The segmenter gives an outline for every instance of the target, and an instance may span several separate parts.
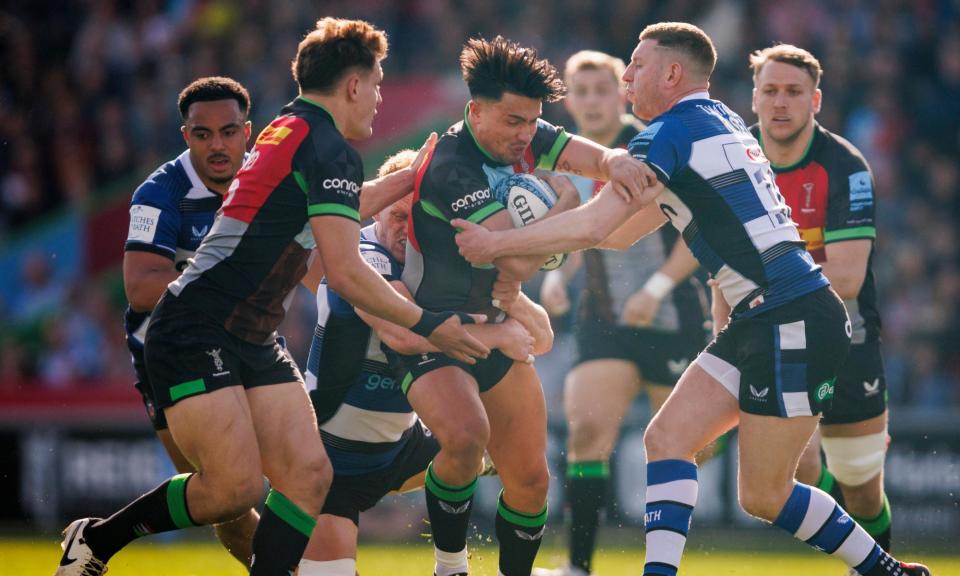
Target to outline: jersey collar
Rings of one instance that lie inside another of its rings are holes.
[[[797,161],[787,165],[779,165],[770,161],[771,168],[776,172],[784,172],[792,170],[804,164],[807,160],[809,156],[815,140],[819,131],[819,124],[815,122],[814,124],[814,128],[801,156]],[[758,125],[758,141],[762,150],[764,147],[762,130],[760,130]]]
[[[178,157],[180,164],[191,183],[191,187],[186,197],[191,199],[196,198],[202,198],[212,196],[219,196],[219,194],[211,190],[205,185],[192,164],[189,148]]]
[[[318,108],[324,112],[329,117],[335,128],[338,132],[342,132],[336,122],[335,118],[326,107],[319,103],[303,96],[299,95],[296,100],[304,102]]]
[[[464,112],[464,124],[475,146],[482,152],[485,157],[499,166],[507,165],[493,157],[477,140],[474,134],[468,119],[469,102],[465,107]]]
[[[690,100],[710,99],[709,91],[698,91],[688,95],[680,99],[677,104]]]

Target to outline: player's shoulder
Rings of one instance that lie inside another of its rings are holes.
[[[635,147],[645,147],[655,140],[672,140],[685,138],[687,134],[686,127],[681,117],[671,110],[655,118],[636,132],[636,134],[629,140],[628,149],[632,151]]]
[[[280,116],[271,125],[275,133],[267,135],[274,139],[285,138],[287,134],[296,135],[312,144],[315,153],[321,161],[328,158],[358,160],[359,154],[347,141],[337,127],[332,115],[328,110],[318,103],[302,97],[298,97],[282,109]],[[258,139],[257,143],[262,144],[269,127]]]
[[[193,185],[183,164],[185,154],[179,157],[162,164],[141,183],[134,192],[131,202],[132,205],[142,204],[164,206],[175,205],[185,196],[189,193]]]
[[[472,137],[462,121],[449,128],[439,139],[431,158],[426,172],[425,179],[436,182],[448,182],[452,178],[456,179],[465,175],[473,173],[482,174],[483,157]]]
[[[855,145],[845,138],[828,130],[818,123],[815,128],[815,137],[818,141],[816,153],[822,163],[832,163],[843,169],[850,170],[856,169],[863,170],[869,170],[869,165],[861,151]]]

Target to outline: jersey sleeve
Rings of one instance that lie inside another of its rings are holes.
[[[366,242],[361,242],[359,248],[361,256],[371,267],[389,282],[400,280],[402,271],[398,263],[381,246]],[[340,318],[356,316],[355,308],[352,304],[330,288],[324,283],[321,288],[327,290],[327,300],[332,316]]]
[[[875,220],[875,191],[872,173],[865,161],[852,155],[849,162],[843,162],[842,166],[832,172],[824,228],[824,243],[858,239],[876,239]]]
[[[346,144],[340,144],[337,149],[314,153],[311,145],[303,145],[294,156],[292,170],[293,177],[307,196],[307,211],[309,217],[331,215],[344,217],[359,222],[359,196],[363,181],[363,170],[359,156],[346,148]]]
[[[628,146],[628,151],[633,157],[646,163],[657,173],[659,179],[665,184],[669,184],[670,180],[688,163],[691,152],[691,141],[687,132],[679,121],[667,119],[663,119],[652,123],[633,138]]]
[[[560,155],[571,138],[564,128],[556,126],[542,119],[537,120],[537,130],[531,145],[533,154],[536,161],[536,168],[542,170],[553,171]]]
[[[428,178],[425,183],[427,193],[424,195],[422,184],[420,203],[422,207],[429,215],[448,221],[458,217],[479,224],[491,216],[505,209],[504,205],[493,198],[489,183],[483,173],[466,167],[449,163],[432,171],[428,171]]]
[[[176,253],[178,236],[181,224],[181,215],[177,201],[163,185],[154,180],[148,180],[135,191],[131,202],[129,227],[124,251],[143,251],[155,253],[173,259]]]

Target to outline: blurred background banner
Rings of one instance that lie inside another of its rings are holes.
[[[877,182],[879,236],[873,266],[878,279],[893,439],[887,463],[887,487],[900,526],[911,526],[912,536],[947,542],[960,538],[960,260],[957,223],[960,212],[960,3],[956,0],[815,0],[766,2],[745,0],[484,0],[315,1],[216,0],[8,0],[0,6],[0,488],[5,490],[0,519],[52,530],[67,516],[106,511],[169,476],[170,466],[154,438],[133,381],[122,329],[123,292],[120,271],[131,192],[155,167],[184,150],[175,98],[185,85],[199,76],[227,75],[250,89],[255,134],[297,93],[289,69],[298,42],[320,16],[363,17],[388,31],[390,40],[382,102],[371,139],[358,143],[369,176],[387,155],[457,121],[468,96],[458,72],[458,53],[466,37],[503,35],[538,49],[558,66],[578,49],[599,49],[627,60],[644,25],[663,20],[686,20],[702,26],[715,40],[720,58],[710,91],[752,124],[749,52],[781,40],[812,50],[824,66],[822,125],[850,139],[868,157]],[[641,404],[632,415],[615,457],[616,495],[607,519],[640,526],[644,473],[641,436],[647,413]],[[736,509],[735,449],[705,467],[704,495],[696,522],[759,526]],[[562,509],[563,424],[561,390],[573,350],[560,341],[555,352],[537,361],[551,413],[551,461],[555,465],[554,510]],[[312,296],[299,293],[282,331],[302,366],[316,317]],[[543,115],[552,122],[572,126],[561,105],[547,105]],[[489,512],[497,495],[492,483],[479,507]],[[421,499],[400,500],[421,515]]]

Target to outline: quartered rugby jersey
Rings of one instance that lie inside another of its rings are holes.
[[[137,251],[152,252],[171,259],[178,271],[182,271],[209,230],[222,203],[222,196],[208,189],[192,165],[188,149],[175,159],[162,165],[147,178],[134,192],[131,202],[129,230],[124,250],[128,252]],[[139,366],[143,361],[143,343],[151,312],[136,312],[128,306],[124,318],[127,345]]]
[[[464,120],[452,126],[439,140],[433,153],[418,173],[408,230],[408,239],[403,280],[421,307],[432,311],[451,310],[486,313],[491,311],[491,291],[498,272],[492,265],[475,267],[460,256],[454,237],[455,230],[448,222],[460,217],[478,224],[505,207],[493,198],[491,191],[504,179],[515,173],[532,173],[535,169],[554,170],[557,159],[570,138],[564,129],[538,119],[536,133],[520,163],[511,165],[499,162],[475,141],[465,110]]]
[[[223,325],[228,332],[251,343],[265,343],[271,338],[289,306],[294,288],[306,273],[309,254],[315,243],[310,224],[310,217],[328,215],[344,217],[359,222],[359,193],[364,179],[361,157],[345,140],[335,125],[332,116],[321,106],[301,97],[285,107],[277,118],[261,132],[252,151],[230,187],[220,214],[181,277],[170,284],[169,289],[173,294]]]
[[[391,364],[397,356],[383,344],[375,332],[359,316],[352,305],[328,287],[324,280],[317,291],[318,320],[307,363],[305,381],[318,418],[322,438],[337,474],[359,474],[369,472],[390,464],[403,446],[417,420],[417,416],[407,401]],[[377,243],[372,226],[363,229],[359,250],[364,259],[389,282],[400,279],[402,267],[384,246]]]
[[[790,216],[790,209],[777,188],[772,170],[759,145],[740,117],[719,101],[711,100],[705,91],[684,98],[669,110],[656,118],[630,143],[629,150],[633,156],[650,164],[666,187],[657,200],[661,209],[679,231],[693,254],[715,278],[735,317],[752,316],[781,305],[829,284],[807,251]]]
[[[608,250],[592,249],[584,251],[585,284],[579,303],[578,318],[585,321],[597,321],[616,324],[620,323],[620,315],[628,299],[643,287],[644,283],[664,264],[679,236],[674,228],[664,226],[658,231],[639,240],[626,250]],[[672,332],[697,330],[702,334],[705,315],[698,292],[690,279],[678,284],[662,302],[649,328]],[[612,147],[626,148],[630,142],[640,131],[634,122],[624,124]],[[588,199],[597,194],[605,183],[582,177],[572,177],[578,188],[586,185],[591,188],[585,195],[581,190],[581,197]]]
[[[812,137],[802,158],[792,166],[772,166],[778,188],[792,210],[792,218],[797,223],[801,238],[805,241],[807,249],[818,263],[826,260],[825,245],[834,242],[859,239],[875,239],[875,198],[872,171],[860,152],[848,141],[816,124]],[[879,336],[881,324],[877,307],[875,281],[872,269],[873,249],[871,249],[865,279],[857,298],[844,301],[853,327],[852,343],[874,342]],[[763,144],[758,125],[750,130]]]

